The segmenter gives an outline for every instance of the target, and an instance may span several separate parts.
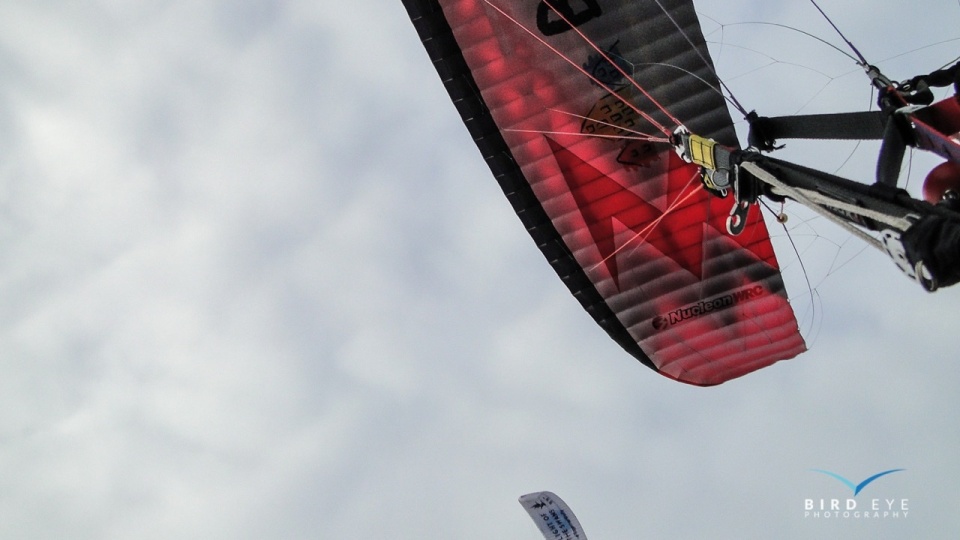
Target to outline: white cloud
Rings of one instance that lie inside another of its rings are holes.
[[[801,498],[833,493],[806,476],[808,468],[825,467],[857,477],[895,466],[909,469],[895,484],[915,500],[917,514],[904,530],[911,536],[948,529],[953,524],[956,433],[950,423],[958,372],[951,343],[957,292],[922,293],[877,255],[859,255],[840,269],[815,257],[809,270],[822,275],[818,334],[812,352],[717,389],[688,388],[655,375],[618,349],[570,297],[524,232],[466,134],[399,3],[362,2],[337,10],[317,2],[158,2],[102,2],[91,5],[9,2],[0,7],[0,378],[0,470],[4,470],[0,536],[43,538],[115,538],[410,537],[535,537],[516,497],[532,490],[553,489],[574,506],[591,537],[752,537],[787,528],[797,538],[822,533],[798,512]],[[846,4],[829,8],[866,48],[908,49]],[[798,5],[779,15],[767,3],[753,16],[809,24]],[[933,42],[953,28],[924,13],[924,36]],[[699,8],[735,21],[735,8],[705,1]],[[793,100],[793,90],[766,91],[767,96]]]

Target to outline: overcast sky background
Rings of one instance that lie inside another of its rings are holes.
[[[879,254],[864,251],[822,222],[791,221],[816,292],[809,294],[786,248],[783,263],[812,350],[798,358],[715,388],[693,388],[660,377],[620,351],[581,309],[546,263],[503,197],[448,99],[399,1],[361,0],[336,5],[315,1],[7,1],[0,7],[0,538],[458,538],[539,538],[516,498],[530,491],[553,490],[573,507],[590,538],[949,538],[960,533],[958,289],[926,294]],[[870,90],[849,59],[808,39],[769,26],[716,24],[758,20],[790,24],[839,42],[806,1],[698,1],[719,68],[741,101],[767,115],[869,107]],[[958,41],[886,61],[923,45],[956,38],[960,6],[955,0],[891,1],[823,0],[823,6],[868,58],[900,80],[954,60]],[[895,520],[804,519],[804,498],[851,498],[845,485],[810,469],[831,470],[856,482],[893,467],[907,469],[871,484],[855,499],[909,499],[909,517]],[[869,181],[876,149],[835,145],[814,150],[792,143],[787,156]],[[911,177],[913,192],[933,161],[917,159]]]

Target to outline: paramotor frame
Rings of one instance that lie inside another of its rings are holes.
[[[960,282],[960,193],[948,190],[939,204],[916,199],[897,185],[903,155],[906,146],[934,152],[955,163],[960,163],[960,140],[954,130],[960,130],[960,96],[952,96],[932,105],[914,105],[923,90],[904,90],[911,86],[893,83],[872,66],[866,66],[873,83],[881,88],[880,111],[769,118],[749,114],[751,147],[745,150],[726,149],[680,129],[673,142],[684,158],[704,167],[704,183],[715,195],[726,196],[729,187],[735,194],[727,231],[736,235],[741,217],[762,195],[774,200],[791,199],[811,209],[888,254],[902,271],[928,291]],[[781,138],[816,139],[882,140],[875,183],[866,184],[765,155],[776,148],[776,141]],[[697,156],[696,148],[711,147],[712,156]],[[880,232],[879,239],[864,231]],[[715,180],[718,176],[724,180],[719,186]]]

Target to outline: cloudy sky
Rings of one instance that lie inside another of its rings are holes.
[[[536,539],[539,534],[516,500],[523,493],[551,489],[573,507],[591,538],[938,538],[960,532],[958,289],[928,294],[902,277],[883,255],[867,252],[823,222],[791,221],[813,292],[785,248],[784,267],[812,350],[800,357],[716,388],[692,388],[656,375],[619,350],[570,297],[520,225],[459,121],[399,1],[357,0],[341,5],[305,0],[7,1],[0,3],[0,532],[3,538],[381,538]],[[732,23],[762,21],[791,24],[838,42],[806,1],[698,1],[718,62],[740,100],[768,114],[869,107],[871,93],[851,62],[831,49],[777,27]],[[868,57],[899,79],[936,68],[956,58],[957,42],[896,55],[956,37],[960,6],[955,0],[892,1],[824,0],[822,4]],[[845,485],[812,469],[830,470],[855,482],[895,467],[905,469],[871,485],[855,499],[862,510],[873,499],[907,501],[909,515],[895,519],[831,519],[804,517],[805,499],[851,499]],[[851,176],[870,178],[874,149],[834,145],[814,150],[797,144],[787,154]],[[917,158],[910,176],[914,192],[932,162]]]

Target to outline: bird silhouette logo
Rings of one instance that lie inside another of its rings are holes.
[[[817,469],[813,469],[813,471],[827,475],[838,480],[848,487],[853,491],[854,496],[858,495],[865,487],[874,481],[884,476],[897,472],[905,470],[906,469],[894,469],[885,471],[872,475],[858,484],[857,484],[838,474],[829,471]]]

